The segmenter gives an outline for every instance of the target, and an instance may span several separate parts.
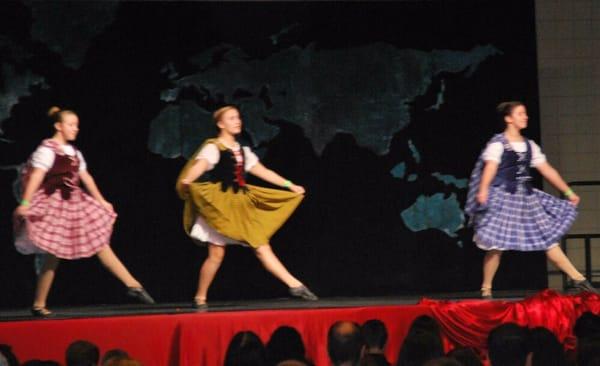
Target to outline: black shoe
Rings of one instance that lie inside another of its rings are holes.
[[[129,287],[127,291],[127,296],[137,299],[140,302],[146,304],[155,304],[155,302],[145,289],[141,287],[137,288],[133,287]]]
[[[493,298],[492,288],[481,288],[481,298],[487,300],[492,300]]]
[[[47,318],[54,316],[53,312],[44,307],[42,308],[33,307],[32,309],[31,307],[31,313],[34,317]]]
[[[596,294],[600,294],[600,292],[595,288],[592,285],[587,279],[582,279],[584,280],[572,280],[572,286],[582,291],[585,291],[590,292]]]
[[[294,297],[298,297],[309,301],[314,301],[318,300],[318,297],[307,288],[307,287],[303,285],[298,287],[289,288],[289,294]]]

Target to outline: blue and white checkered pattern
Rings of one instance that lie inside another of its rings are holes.
[[[504,186],[492,186],[489,191],[488,202],[484,205],[478,205],[476,198],[481,178],[484,162],[481,155],[470,178],[470,184],[465,212],[470,216],[470,223],[475,229],[474,240],[479,247],[485,250],[501,250],[534,251],[547,250],[557,243],[568,231],[577,216],[577,210],[569,201],[563,200],[536,189],[532,193],[528,193],[524,186],[519,185],[515,193],[507,192]],[[497,135],[490,142],[498,141]]]

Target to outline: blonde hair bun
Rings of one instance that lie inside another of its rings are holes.
[[[61,109],[60,108],[56,106],[52,106],[48,111],[48,116],[52,117],[52,116],[61,111]]]

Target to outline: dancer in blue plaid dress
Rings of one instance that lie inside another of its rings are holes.
[[[528,118],[525,106],[519,102],[503,102],[497,108],[499,116],[506,124],[505,132],[497,135],[490,140],[480,157],[471,176],[467,201],[465,210],[475,231],[474,240],[478,247],[486,251],[483,266],[483,279],[481,294],[483,298],[492,298],[492,282],[500,263],[502,252],[507,250],[526,251],[545,251],[549,260],[557,267],[569,276],[574,286],[586,291],[597,292],[566,256],[559,245],[560,238],[566,234],[577,216],[576,208],[580,199],[547,161],[537,144],[521,135],[521,130],[527,127]],[[536,168],[544,178],[565,195],[566,201],[531,187],[530,167]]]

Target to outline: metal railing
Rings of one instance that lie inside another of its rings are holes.
[[[600,285],[600,283],[594,282],[594,276],[600,272],[599,270],[594,270],[592,260],[592,239],[600,239],[600,233],[585,233],[581,234],[568,234],[563,237],[561,241],[561,246],[566,255],[568,251],[568,241],[574,239],[584,240],[584,256],[585,270],[584,270],[586,278],[595,286]],[[600,186],[600,181],[575,181],[567,183],[572,187],[579,186]],[[570,287],[568,281],[567,276],[561,272],[562,274],[563,290],[567,290]],[[549,271],[549,274],[554,274],[558,271]],[[600,244],[600,242],[596,242],[595,244]]]

